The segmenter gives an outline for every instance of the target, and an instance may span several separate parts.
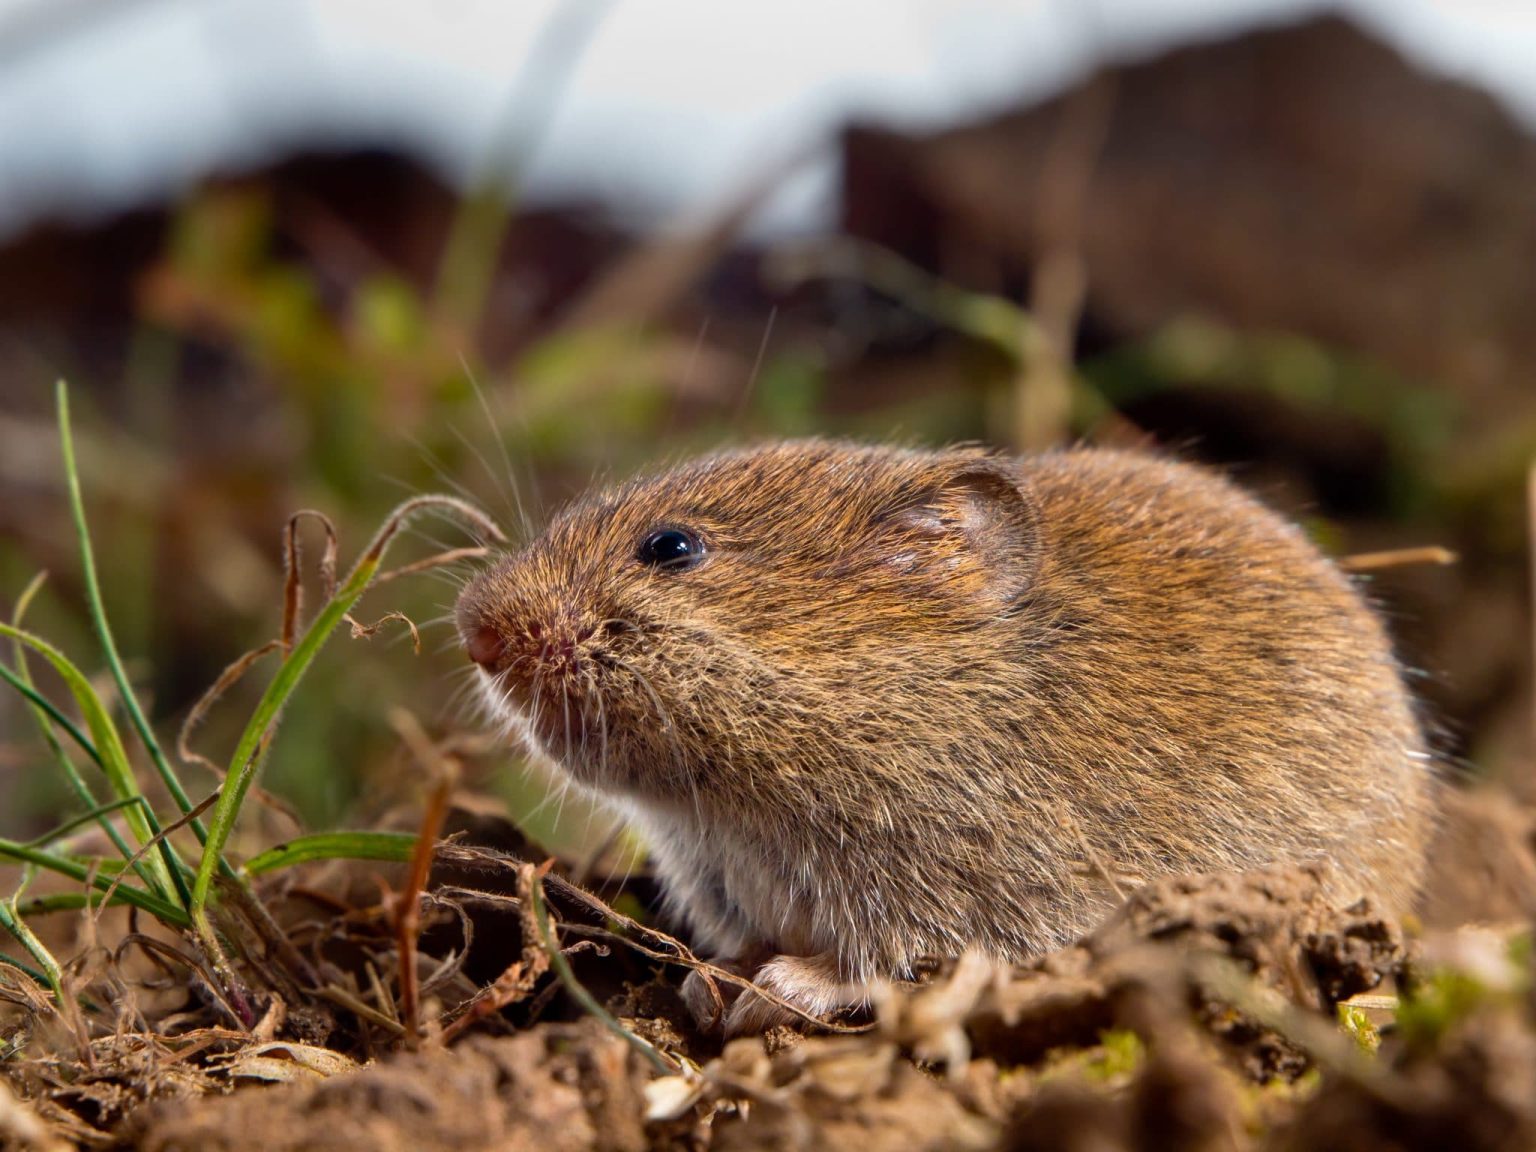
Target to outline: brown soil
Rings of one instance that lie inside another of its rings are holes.
[[[889,990],[863,1031],[805,1036],[789,1030],[725,1045],[693,1032],[678,1008],[679,965],[635,966],[636,948],[576,942],[583,914],[599,906],[558,883],[549,889],[583,982],[606,1000],[622,1028],[578,1012],[548,973],[527,979],[528,993],[448,1042],[429,1027],[416,1052],[382,1043],[365,1052],[345,1024],[292,1017],[253,1031],[207,1028],[177,1036],[170,1017],[153,1033],[127,1030],[93,1042],[93,1067],[57,1043],[54,1056],[5,1065],[14,1094],[0,1095],[0,1149],[87,1147],[192,1150],[535,1148],[555,1150],[743,1149],[1304,1149],[1528,1148],[1536,1145],[1536,1017],[1527,948],[1511,948],[1509,930],[1405,931],[1367,902],[1336,909],[1322,897],[1322,867],[1167,879],[1132,894],[1115,917],[1077,945],[1008,971],[972,955],[936,968],[922,983]],[[1534,842],[1506,799],[1453,797],[1445,835],[1448,893],[1431,892],[1430,907],[1442,910],[1480,874],[1497,910],[1528,909]],[[675,1069],[659,1073],[633,1037],[646,1037]],[[626,929],[630,943],[660,953],[663,936]],[[1369,994],[1346,1005],[1357,1036],[1338,1026],[1340,1002]]]

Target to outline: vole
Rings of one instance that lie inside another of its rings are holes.
[[[1369,893],[1400,912],[1414,899],[1430,829],[1433,783],[1427,744],[1384,629],[1355,586],[1292,525],[1212,471],[1147,455],[1081,448],[1014,460],[975,449],[927,451],[812,440],[722,452],[589,495],[559,513],[540,537],[479,573],[459,596],[457,626],[496,713],[577,783],[615,803],[642,831],[668,899],[705,947],[812,1014],[857,1002],[873,981],[905,975],[915,958],[977,948],[1005,962],[1071,942],[1115,906],[1125,886],[1160,875],[1329,859],[1341,899]],[[765,998],[747,994],[732,1006],[727,1031],[744,1031],[775,1018]]]

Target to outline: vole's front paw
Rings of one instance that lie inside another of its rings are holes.
[[[753,978],[754,985],[801,1010],[808,1015],[819,1018],[840,1009],[860,1006],[867,1002],[868,990],[864,986],[845,983],[840,977],[835,957],[830,952],[808,957],[780,955],[758,969]],[[795,1013],[751,989],[744,989],[729,1008],[725,1023],[726,1038],[759,1033],[776,1026],[801,1020]]]

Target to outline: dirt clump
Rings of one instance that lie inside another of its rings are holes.
[[[735,1093],[744,1104],[716,1118],[711,1148],[739,1152],[809,1152],[822,1148],[911,1149],[915,1152],[991,1149],[997,1144],[1001,1126],[996,1117],[986,1115],[955,1086],[925,1072],[901,1057],[895,1044],[872,1037],[818,1038],[768,1057],[756,1039],[730,1043],[720,1061],[705,1070],[717,1094]]]
[[[1172,1005],[1186,1002],[1203,1028],[1228,1048],[1251,1080],[1292,1079],[1308,1068],[1307,1056],[1283,1035],[1235,1008],[1210,988],[1212,966],[1231,965],[1222,982],[1244,973],[1261,988],[1280,993],[1289,1003],[1331,1014],[1339,1001],[1373,989],[1396,972],[1406,956],[1401,928],[1366,900],[1340,911],[1326,899],[1327,868],[1319,865],[1165,879],[1136,890],[1111,920],[1075,946],[1051,954],[1022,969],[978,1006],[969,1024],[977,1051],[1008,1064],[1033,1063],[1052,1047],[1091,1045],[1105,1028],[1144,1028],[1149,1013],[1162,1014]]]
[[[212,1152],[500,1147],[602,1152],[804,1149],[1121,1152],[1289,1152],[1293,1149],[1533,1148],[1536,1140],[1536,1017],[1529,958],[1508,930],[1460,931],[1411,942],[1367,900],[1341,910],[1330,905],[1322,866],[1166,879],[1131,894],[1116,916],[1077,944],[1013,969],[973,953],[933,968],[925,981],[883,989],[866,1031],[808,1036],[786,1029],[724,1045],[691,1031],[676,1007],[677,961],[654,965],[643,980],[615,976],[602,996],[618,1025],[581,1015],[546,976],[534,1014],[487,1018],[511,1035],[475,1032],[447,1045],[431,1041],[357,1066],[338,1052],[335,1067],[305,1066],[275,1086],[251,1086],[271,1061],[304,1047],[288,1041],[196,1052],[163,1045],[159,1063],[184,1069],[176,1087],[134,1107],[125,1097],[109,1123],[92,1107],[63,1124],[81,1089],[112,1084],[110,1066],[75,1076],[57,1059],[47,1079],[14,1060],[7,1068],[19,1111],[81,1147]],[[615,936],[603,952],[572,940],[576,922],[563,920],[562,947],[580,957],[584,978],[636,970]],[[42,1146],[0,1125],[3,1152]],[[674,1068],[662,1074],[647,1064],[646,1043]]]
[[[548,1025],[507,1037],[474,1037],[455,1047],[403,1054],[352,1073],[295,1085],[241,1090],[227,1096],[149,1108],[125,1134],[124,1145],[152,1152],[355,1152],[362,1147],[380,1152],[535,1147],[552,1152],[636,1152],[649,1146],[642,1128],[644,1075],[633,1060],[629,1046],[590,1020],[567,1025]]]

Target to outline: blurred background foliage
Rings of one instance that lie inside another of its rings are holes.
[[[1324,17],[1109,66],[1059,96],[924,135],[855,124],[842,136],[837,221],[826,233],[770,244],[742,229],[781,171],[709,219],[638,233],[597,203],[523,203],[512,164],[460,195],[411,157],[379,148],[304,154],[203,180],[172,201],[85,223],[41,219],[0,242],[0,601],[8,605],[39,568],[52,573],[30,623],[92,667],[48,404],[56,377],[74,386],[81,464],[111,618],[159,723],[172,730],[224,666],[273,635],[281,615],[281,530],[292,511],[317,508],[337,523],[345,564],[395,502],[423,489],[461,491],[520,534],[589,483],[726,442],[822,433],[930,444],[973,439],[1011,449],[1083,440],[1167,450],[1220,465],[1307,525],[1337,555],[1437,543],[1460,554],[1457,566],[1388,568],[1371,578],[1449,754],[1466,770],[1518,782],[1529,778],[1531,692],[1525,476],[1536,449],[1536,300],[1530,191],[1536,144],[1487,96],[1426,75],[1347,21]],[[421,655],[401,629],[332,643],[289,712],[264,782],[313,826],[377,822],[418,799],[419,783],[384,714],[407,705],[437,733],[479,731],[449,622],[455,579],[420,577],[371,592],[363,616],[399,610],[424,627]],[[16,699],[0,698],[0,806],[14,835],[52,824],[65,800]],[[546,840],[595,845],[588,812],[553,830],[540,779],[507,770],[513,750],[482,746],[469,785],[505,802]],[[260,686],[259,669],[198,733],[199,746],[225,750]],[[420,554],[464,542],[446,531],[418,542]]]

